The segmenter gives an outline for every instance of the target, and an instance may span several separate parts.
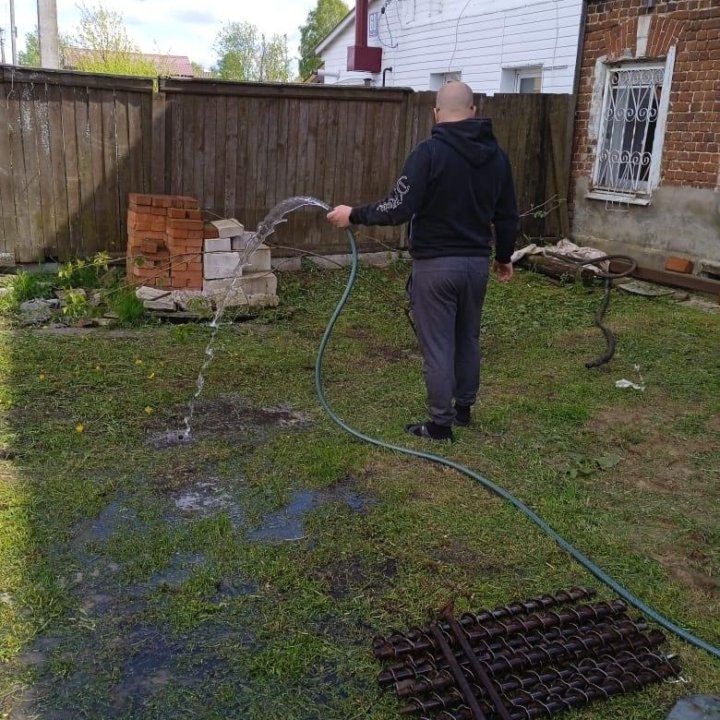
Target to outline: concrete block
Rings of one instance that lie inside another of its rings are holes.
[[[235,219],[226,219],[213,221],[212,225],[217,229],[219,238],[231,238],[240,235],[244,232],[244,226]]]
[[[229,252],[233,251],[231,238],[206,238],[204,241],[204,252]]]
[[[294,257],[271,257],[271,266],[273,270],[284,272],[299,272],[302,268],[302,257],[298,256]]]
[[[376,267],[386,267],[398,260],[399,256],[398,252],[394,251],[382,251],[381,252],[363,253],[358,257],[361,264]],[[309,261],[322,268],[331,269],[337,269],[349,266],[352,259],[350,254],[337,254],[336,255],[310,256]]]
[[[236,272],[240,272],[238,265],[240,258],[240,253],[234,252],[219,252],[215,253],[207,253],[203,255],[204,271],[204,278],[208,280],[227,278],[232,278]]]
[[[232,237],[232,247],[233,251],[244,251],[255,236],[255,233],[250,231],[245,231]]]
[[[174,311],[177,309],[175,303],[170,295],[168,293],[166,296],[155,300],[146,300],[142,303],[147,310]]]
[[[239,283],[246,294],[251,295],[261,294],[264,295],[275,295],[277,291],[277,278],[274,274],[266,272],[252,273],[244,274]]]
[[[142,301],[154,301],[165,297],[171,294],[166,290],[162,290],[147,286],[141,286],[136,289],[136,297]]]
[[[277,305],[277,277],[270,273],[262,272],[242,276],[235,285],[227,301],[227,306],[256,305]],[[203,286],[203,292],[217,303],[222,301],[232,284],[232,279],[220,279],[216,280],[205,280]]]
[[[189,312],[194,312],[200,314],[205,314],[211,312],[211,302],[209,298],[205,296],[201,290],[195,290],[188,289],[184,290],[176,290],[172,292],[172,297],[174,301],[181,310]]]
[[[248,260],[248,266],[243,269],[243,274],[249,274],[263,272],[269,272],[271,269],[271,249],[265,245],[261,245],[251,254]]]
[[[225,293],[232,283],[232,279],[228,278],[221,279],[205,279],[203,282],[203,294],[215,298],[219,295]]]
[[[720,279],[720,262],[702,262],[700,269],[700,274],[708,277],[712,279]]]
[[[337,269],[346,267],[351,264],[351,255],[347,254],[336,254],[338,255],[309,256],[308,261],[320,267],[326,269]]]

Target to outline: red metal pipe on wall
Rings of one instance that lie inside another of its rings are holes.
[[[355,46],[348,47],[347,66],[348,71],[356,71],[374,73],[380,73],[382,66],[382,48],[368,46],[368,0],[356,0],[355,19]]]
[[[368,0],[356,0],[355,21],[355,47],[367,47],[368,31]]]

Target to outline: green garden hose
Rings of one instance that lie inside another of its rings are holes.
[[[390,444],[364,434],[348,425],[334,412],[325,395],[323,377],[323,361],[326,349],[334,327],[351,293],[357,277],[359,259],[356,238],[349,228],[346,232],[351,249],[352,262],[349,278],[343,293],[328,323],[319,346],[315,366],[315,387],[321,405],[332,421],[352,436],[364,442],[401,454],[422,459],[451,468],[470,478],[495,494],[507,501],[520,511],[582,566],[631,605],[665,629],[694,646],[720,659],[720,648],[694,635],[671,621],[644,603],[565,539],[529,507],[509,492],[480,474],[450,459],[430,453]]]

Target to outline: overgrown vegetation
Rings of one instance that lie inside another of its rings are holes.
[[[48,275],[38,274],[22,270],[17,273],[10,283],[12,303],[16,305],[25,301],[38,298],[46,298],[50,296],[52,288],[52,284]]]
[[[60,67],[88,72],[147,77],[169,74],[170,67],[160,52],[153,58],[142,53],[139,46],[129,35],[122,14],[109,8],[102,2],[90,5],[83,3],[79,4],[80,18],[79,23],[70,36],[60,32],[58,43]],[[40,49],[37,28],[25,35],[25,49],[19,53],[20,66],[40,67]]]
[[[281,278],[282,305],[250,322],[223,328],[196,415],[194,444],[156,449],[147,439],[182,424],[211,329],[204,326],[150,327],[72,336],[8,328],[0,333],[0,672],[0,714],[44,717],[141,718],[389,720],[398,716],[398,703],[377,688],[372,635],[426,620],[428,610],[454,600],[458,610],[491,606],[575,584],[597,584],[509,506],[450,471],[386,453],[351,440],[324,417],[314,396],[312,367],[319,337],[346,281],[344,272],[315,270]],[[508,286],[491,285],[483,328],[485,359],[482,396],[472,428],[457,430],[458,442],[441,450],[514,492],[587,554],[652,605],[711,642],[720,643],[720,442],[720,318],[670,302],[614,294],[608,321],[619,335],[618,356],[602,371],[584,369],[603,342],[590,322],[601,292],[580,286],[561,289],[522,271]],[[364,270],[328,352],[328,398],[347,422],[370,434],[407,445],[403,423],[424,416],[420,359],[401,310],[406,267],[399,265],[386,271]],[[678,697],[717,690],[720,667],[709,657],[671,638],[669,647],[681,657],[685,683],[665,684],[575,713],[578,720],[662,720]],[[283,508],[314,497],[294,541],[268,541]],[[618,378],[637,379],[637,364],[647,387],[644,392],[616,389]]]
[[[143,303],[135,296],[135,288],[131,287],[116,266],[111,266],[111,258],[107,253],[99,252],[90,260],[78,259],[65,263],[54,273],[21,270],[15,275],[6,277],[4,282],[5,292],[0,298],[0,312],[10,321],[23,318],[18,313],[23,303],[35,299],[60,298],[59,307],[54,311],[55,321],[66,322],[88,321],[109,312],[114,313],[121,324],[133,324],[146,317]]]
[[[286,35],[275,34],[269,38],[250,22],[226,22],[220,30],[215,41],[215,49],[218,59],[215,71],[219,78],[245,82],[289,82],[291,78],[291,64]]]

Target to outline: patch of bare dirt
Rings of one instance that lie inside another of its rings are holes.
[[[699,562],[702,558],[702,553],[690,553],[678,552],[677,548],[666,547],[659,548],[658,552],[651,554],[653,558],[667,569],[671,576],[681,584],[703,591],[720,598],[720,577],[711,575],[712,570],[709,566],[709,557],[705,558],[706,563]],[[695,555],[695,558],[689,558],[688,555]]]
[[[368,581],[362,558],[358,556],[353,556],[346,559],[333,561],[323,568],[316,571],[312,574],[313,579],[326,585],[328,594],[335,600],[341,599],[347,596],[353,588],[359,588]]]
[[[693,415],[690,409],[667,402],[654,401],[646,406],[630,408],[620,406],[602,411],[587,423],[585,428],[602,440],[604,445],[614,445],[622,455],[622,463],[619,469],[623,481],[640,489],[661,493],[691,492],[694,487],[705,488],[707,477],[695,464],[694,457],[717,449],[717,439],[710,430],[705,434],[688,437],[673,437],[669,432],[670,426],[680,419]]]
[[[717,563],[717,553],[712,553],[712,542],[700,531],[685,532],[681,521],[690,518],[711,533],[716,524],[717,484],[710,481],[715,469],[697,460],[718,451],[718,418],[708,419],[701,431],[690,435],[671,430],[682,419],[693,420],[693,409],[662,399],[654,399],[646,405],[631,408],[617,407],[599,412],[585,427],[601,439],[605,447],[612,445],[622,458],[615,474],[629,490],[639,491],[650,507],[655,504],[659,510],[651,526],[639,525],[633,529],[632,543],[638,550],[659,562],[678,583],[699,592],[720,598],[720,576]]]
[[[222,430],[232,426],[259,426],[266,427],[270,426],[289,427],[301,426],[309,423],[311,419],[307,413],[297,412],[286,406],[270,407],[256,407],[240,396],[232,395],[225,395],[215,398],[202,400],[196,405],[194,418],[194,422],[198,433],[205,433]]]
[[[462,568],[468,571],[468,576],[489,577],[506,571],[511,566],[506,563],[500,563],[488,561],[488,557],[483,555],[469,547],[464,543],[456,539],[447,540],[433,555],[440,564]]]
[[[345,329],[341,333],[344,337],[358,341],[363,345],[363,358],[365,362],[373,362],[380,360],[390,363],[399,362],[422,362],[422,356],[417,346],[413,344],[407,347],[397,347],[379,341],[367,328],[354,327]]]
[[[382,562],[373,567],[367,567],[365,562],[361,556],[352,556],[347,558],[335,560],[313,573],[313,579],[324,583],[330,596],[336,600],[342,599],[352,594],[365,591],[376,593],[387,587],[397,572],[397,561],[393,558],[387,558]]]
[[[310,414],[294,410],[288,406],[257,407],[241,396],[231,394],[200,400],[195,407],[191,435],[188,439],[184,432],[184,418],[187,413],[187,407],[178,408],[171,421],[177,429],[154,432],[149,436],[147,442],[158,449],[191,444],[193,440],[206,438],[225,439],[244,446],[253,446],[263,441],[272,430],[285,429],[302,429],[308,427],[312,421]]]

